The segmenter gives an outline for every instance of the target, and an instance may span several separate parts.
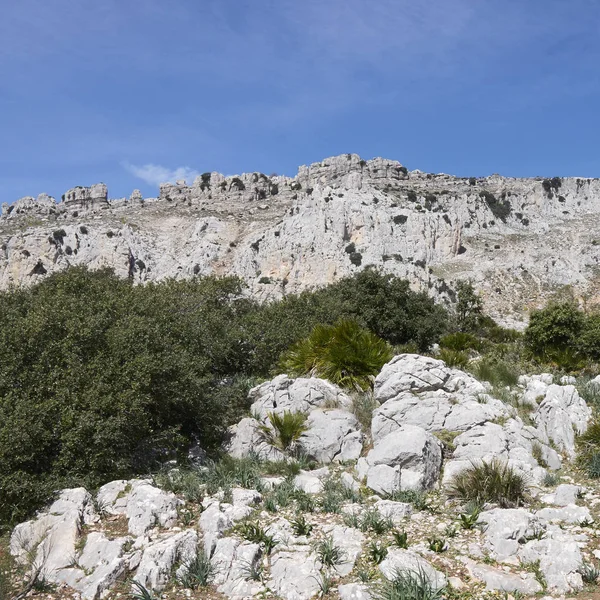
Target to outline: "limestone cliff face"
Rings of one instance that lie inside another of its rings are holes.
[[[296,178],[266,176],[256,173],[227,178],[218,173],[205,173],[192,183],[161,184],[159,197],[144,199],[136,189],[129,199],[109,200],[105,184],[74,188],[65,193],[61,203],[46,195],[22,198],[11,206],[3,203],[0,221],[0,288],[35,283],[52,272],[82,263],[92,268],[111,267],[120,275],[141,282],[169,278],[187,278],[211,273],[240,275],[259,299],[267,299],[328,283],[372,264],[411,281],[415,287],[442,296],[456,279],[471,279],[484,298],[488,312],[507,325],[522,326],[529,310],[544,303],[547,298],[567,285],[587,304],[600,302],[600,233],[595,227],[600,211],[600,179],[518,179],[495,176],[469,179],[407,171],[400,163],[379,158],[365,161],[356,155],[342,155],[300,168]]]

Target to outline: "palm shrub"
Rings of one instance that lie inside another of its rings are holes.
[[[527,483],[525,477],[519,473],[507,463],[499,460],[494,459],[487,462],[475,463],[455,475],[451,480],[447,492],[449,496],[457,498],[465,502],[474,501],[480,504],[488,502],[498,504],[504,508],[519,506],[525,502],[527,495]]]
[[[334,325],[318,325],[309,336],[292,347],[283,357],[281,363],[283,369],[290,374],[299,375],[309,374],[326,379],[336,384],[346,388],[364,391],[372,387],[373,379],[393,355],[392,347],[386,342],[354,321],[350,320],[343,320]]]
[[[269,413],[268,418],[269,424],[261,424],[259,428],[260,434],[264,441],[270,445],[275,447],[284,452],[291,448],[296,443],[307,428],[306,423],[307,416],[302,413],[293,413],[285,410],[283,413]]]

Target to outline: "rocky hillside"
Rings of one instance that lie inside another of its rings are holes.
[[[39,575],[31,597],[87,599],[127,597],[132,589],[141,598],[203,598],[307,600],[318,597],[346,600],[422,598],[528,598],[545,593],[547,598],[592,596],[598,579],[600,495],[596,480],[585,480],[572,464],[576,455],[575,436],[586,431],[592,412],[568,376],[553,384],[551,374],[522,377],[518,386],[499,400],[490,386],[435,359],[405,353],[387,363],[375,381],[374,402],[369,408],[325,380],[311,378],[289,379],[284,374],[251,390],[252,414],[233,427],[227,451],[234,458],[219,464],[203,463],[200,451],[194,454],[200,465],[191,471],[175,465],[154,479],[110,482],[93,494],[82,488],[63,490],[53,504],[31,521],[16,526],[9,545],[24,573]],[[456,477],[482,463],[512,470],[513,486],[493,500],[476,504],[456,495]],[[303,451],[299,460],[290,458],[289,451],[266,434],[274,415],[302,413],[308,418],[297,442]],[[402,585],[407,578],[417,579],[419,594],[408,595]],[[519,491],[515,477],[525,484]]]
[[[600,209],[600,181],[588,179],[517,179],[495,176],[478,179],[410,171],[397,162],[379,158],[367,161],[349,153],[301,168],[294,178],[253,173],[231,178],[217,173],[204,173],[192,183],[161,184],[159,198],[143,198],[137,190],[127,199],[109,200],[105,184],[68,190],[59,203],[44,194],[3,204],[0,222],[0,288],[30,283],[71,264],[85,264],[92,268],[110,266],[119,274],[139,282],[175,277],[184,278],[211,273],[240,275],[249,285],[252,293],[263,299],[322,285],[372,264],[412,281],[415,286],[443,296],[455,279],[471,278],[484,297],[487,312],[504,324],[520,327],[528,311],[568,284],[583,301],[592,303],[600,301],[599,248],[595,225]]]

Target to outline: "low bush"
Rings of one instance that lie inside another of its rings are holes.
[[[504,508],[517,507],[523,504],[527,498],[527,482],[524,476],[519,473],[505,462],[495,459],[490,461],[474,464],[456,474],[451,480],[447,490],[448,495],[464,502],[474,501],[479,504],[494,503]]]

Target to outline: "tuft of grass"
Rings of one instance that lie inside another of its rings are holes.
[[[383,581],[374,592],[374,600],[441,600],[444,596],[445,591],[444,588],[436,588],[422,568],[416,571],[404,570],[406,571],[396,570],[391,579]]]
[[[403,530],[402,531],[396,530],[392,532],[393,545],[394,545],[402,549],[407,549],[409,545],[408,542],[408,536],[407,532]]]
[[[596,419],[588,426],[587,431],[578,438],[578,463],[587,473],[590,478],[596,479],[600,478],[600,420]]]
[[[447,550],[448,546],[447,541],[443,538],[439,538],[436,537],[428,539],[428,545],[430,550],[437,553],[441,553]]]
[[[471,371],[474,376],[481,381],[486,381],[490,383],[495,387],[512,387],[517,385],[520,372],[516,365],[510,363],[500,359],[484,358],[471,365]]]
[[[334,588],[335,582],[335,578],[331,574],[326,571],[320,571],[319,575],[316,579],[319,589],[321,597],[327,596]]]
[[[281,363],[284,372],[297,375],[309,374],[326,379],[340,386],[359,391],[367,390],[372,388],[374,378],[385,364],[394,356],[390,345],[373,333],[359,325],[356,321],[346,320],[332,325],[318,325],[307,338],[294,345],[283,357]]]
[[[334,542],[332,537],[326,537],[316,544],[316,553],[322,565],[329,567],[334,567],[344,561],[344,555],[342,551]]]
[[[265,553],[269,555],[278,542],[270,535],[266,531],[258,522],[240,522],[235,528],[235,529],[239,535],[248,541],[261,545]]]
[[[375,509],[371,509],[364,512],[360,520],[360,529],[364,532],[370,531],[378,535],[381,535],[389,531],[394,528],[393,519],[384,517]]]
[[[399,491],[395,491],[385,496],[385,498],[393,501],[400,502],[410,503],[416,510],[421,511],[425,510],[432,511],[433,509],[429,495],[425,492],[410,490],[401,490]]]
[[[360,528],[360,522],[359,517],[357,514],[353,513],[351,514],[345,514],[343,518],[343,522],[347,527],[356,528],[356,529]]]
[[[299,439],[303,433],[307,430],[306,422],[307,416],[302,413],[293,413],[285,410],[282,414],[274,413],[269,413],[268,418],[269,424],[261,424],[259,428],[259,432],[263,440],[270,445],[284,452],[291,448]]]
[[[380,564],[387,557],[388,551],[388,547],[385,543],[375,541],[371,541],[367,547],[367,554],[370,560],[376,564]]]
[[[377,577],[377,570],[371,566],[367,564],[360,562],[357,566],[354,572],[359,580],[363,583],[368,583]]]
[[[370,435],[372,421],[373,411],[380,406],[373,396],[372,392],[362,392],[355,394],[352,400],[352,411],[360,424],[363,432]]]
[[[579,570],[579,574],[580,573],[584,582],[588,584],[596,584],[600,576],[600,569],[595,565],[591,563],[583,563]]]
[[[130,595],[131,600],[157,600],[153,593],[147,589],[144,585],[136,581],[132,581],[132,586],[134,589]]]
[[[526,501],[527,495],[527,483],[525,477],[504,462],[495,459],[487,462],[475,463],[458,473],[453,477],[447,490],[449,496],[465,501],[474,501],[482,505],[487,502],[496,503],[503,508],[518,507]]]
[[[553,487],[559,484],[561,480],[559,473],[553,472],[547,472],[543,480],[543,485],[546,487]]]
[[[296,518],[291,520],[292,528],[296,536],[309,536],[313,529],[313,525],[307,522],[304,515],[301,515]]]
[[[449,367],[465,370],[469,363],[469,356],[467,352],[460,350],[455,350],[446,348],[442,348],[437,357],[445,363]]]
[[[209,556],[205,553],[203,548],[199,547],[196,556],[192,559],[184,563],[185,569],[179,580],[180,584],[185,588],[194,590],[208,586],[212,581],[214,574],[214,569]]]
[[[323,482],[323,491],[319,501],[319,506],[323,512],[336,514],[340,512],[343,503],[349,501],[355,503],[359,503],[362,499],[359,493],[346,486],[337,478],[329,478]]]
[[[262,582],[264,575],[264,568],[262,563],[259,559],[258,561],[250,561],[242,566],[242,571],[245,581],[255,581]]]

